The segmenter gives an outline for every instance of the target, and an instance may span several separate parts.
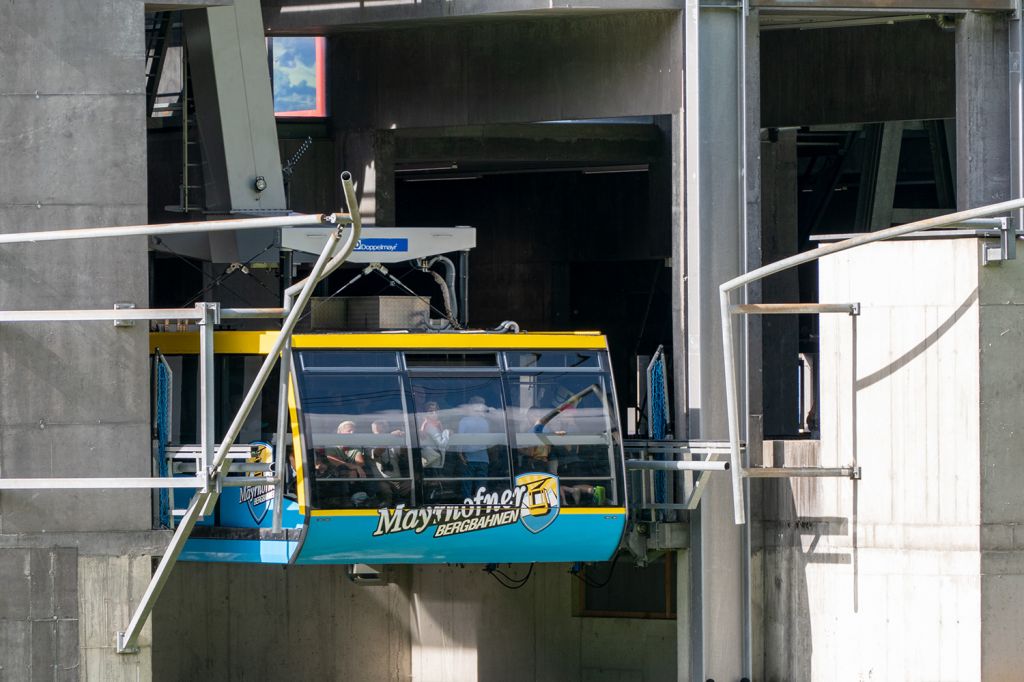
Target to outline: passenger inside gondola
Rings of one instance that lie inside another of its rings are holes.
[[[459,457],[463,470],[462,494],[464,498],[472,498],[482,488],[487,491],[488,485],[487,479],[490,473],[490,457],[486,445],[470,443],[462,446]],[[466,414],[459,420],[458,434],[485,434],[491,432],[491,427],[486,417],[488,410],[485,399],[481,396],[477,395],[470,398],[468,403],[465,407]]]
[[[393,355],[375,354],[368,359],[339,353],[321,354],[312,351],[299,354],[306,371],[300,377],[301,409],[310,443],[312,502],[315,509],[391,508],[397,505],[476,504],[482,495],[514,489],[515,477],[523,473],[548,473],[559,477],[560,503],[566,506],[598,506],[622,504],[613,463],[617,455],[617,427],[611,419],[610,381],[594,353],[545,352],[495,355],[406,354],[404,367]]]
[[[421,455],[422,465],[425,470],[443,470],[445,461],[445,454],[450,433],[444,426],[440,419],[440,405],[435,401],[428,401],[425,405],[423,410],[424,416],[420,423],[419,430],[419,436],[421,443]],[[426,476],[433,472],[425,472]]]
[[[601,506],[607,503],[607,492],[611,487],[611,424],[607,418],[606,397],[602,382],[590,373],[551,372],[540,374],[524,374],[510,386],[507,394],[513,410],[517,445],[517,467],[520,472],[547,472],[558,476],[562,504],[566,506]],[[525,407],[514,408],[517,403]]]
[[[330,448],[327,452],[326,458],[338,477],[349,478],[366,478],[368,474],[366,468],[366,456],[362,449],[344,446]],[[356,430],[355,422],[347,420],[341,422],[337,428],[337,435],[348,435],[355,434]]]
[[[396,502],[408,502],[412,487],[409,475],[407,450],[403,447],[386,446],[371,448],[367,466],[368,475],[379,480],[376,487],[379,494],[379,506],[393,507]],[[401,428],[392,428],[387,420],[377,419],[371,425],[371,431],[376,436],[404,437],[405,433]]]

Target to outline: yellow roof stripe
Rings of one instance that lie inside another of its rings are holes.
[[[557,333],[516,333],[512,334],[484,333],[388,333],[298,334],[293,336],[293,347],[299,349],[465,350],[488,350],[517,349],[545,350],[572,349],[602,350],[607,348],[606,338],[598,332],[561,332]],[[215,352],[221,354],[267,354],[277,337],[277,331],[257,332],[223,331],[215,333],[214,344]],[[199,335],[195,332],[154,332],[150,334],[150,351],[158,349],[166,355],[199,354]]]

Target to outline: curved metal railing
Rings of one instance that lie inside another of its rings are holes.
[[[733,291],[769,276],[827,256],[871,243],[882,241],[909,234],[952,225],[974,219],[991,217],[1024,208],[1024,197],[1012,200],[940,216],[860,235],[771,263],[724,282],[719,288],[722,322],[722,336],[724,355],[727,411],[735,522],[739,524],[745,523],[745,516],[742,480],[748,474],[741,461],[741,444],[736,358],[731,318],[730,295]],[[1012,235],[1007,239],[1012,240],[1016,235]]]

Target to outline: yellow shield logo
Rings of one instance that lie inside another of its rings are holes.
[[[559,481],[556,476],[545,473],[528,473],[517,476],[515,480],[516,485],[524,487],[526,492],[522,499],[520,519],[524,526],[533,533],[538,533],[550,525],[559,514],[560,504]]]

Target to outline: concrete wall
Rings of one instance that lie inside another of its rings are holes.
[[[980,383],[981,501],[981,667],[984,680],[1016,679],[1024,667],[1024,630],[1020,625],[1024,604],[1024,509],[1021,504],[1021,491],[1024,486],[1024,461],[1021,456],[1021,431],[1024,412],[1024,365],[1019,360],[1024,324],[1021,305],[1024,300],[1024,262],[1016,260],[980,269]]]
[[[790,126],[897,120],[952,118],[955,111],[954,33],[941,31],[932,21],[917,21],[890,25],[835,29],[766,31],[761,34],[761,64],[762,126]]]
[[[75,680],[149,680],[149,628],[145,629],[140,640],[141,653],[123,657],[114,652],[114,633],[124,628],[149,579],[151,562],[148,556],[84,556],[74,547],[19,547],[0,550],[0,574],[4,587],[0,595],[0,679],[68,681]]]
[[[508,679],[568,682],[653,682],[676,679],[675,622],[572,617],[572,599],[576,586],[565,565],[536,565],[531,580],[520,590],[506,590],[476,566],[393,567],[387,571],[394,583],[384,586],[359,586],[347,580],[345,567],[272,567],[182,564],[174,573],[154,615],[153,677],[157,680],[197,679],[250,680],[255,671],[265,678],[316,679],[405,680],[443,682]],[[507,570],[520,576],[526,567],[515,566]]]
[[[972,680],[981,676],[983,644],[994,607],[985,607],[981,530],[988,446],[980,439],[979,380],[985,386],[978,350],[980,315],[977,243],[976,239],[904,241],[874,245],[824,259],[820,267],[821,302],[861,302],[861,317],[823,316],[821,323],[821,453],[810,447],[792,448],[776,465],[862,466],[864,480],[802,479],[754,484],[763,486],[763,590],[765,679],[853,680],[857,679]]]
[[[134,0],[79,4],[49,1],[5,3],[0,12],[0,60],[15,67],[0,71],[0,144],[5,160],[0,172],[0,232],[8,232],[146,222],[144,97],[142,63],[143,7]],[[145,325],[116,330],[111,323],[6,325],[0,333],[0,428],[0,466],[5,477],[58,476],[140,476],[149,475],[147,338]],[[147,304],[147,246],[141,237],[97,242],[11,246],[0,249],[0,309],[106,307],[120,301]],[[0,532],[79,529],[96,530],[148,527],[149,494],[141,491],[103,495],[91,493],[7,493],[0,496]]]
[[[682,80],[682,41],[676,12],[665,11],[573,18],[520,19],[350,33],[331,39],[332,114],[338,128],[380,129],[485,123],[519,122],[671,113],[680,107]]]
[[[59,0],[16,0],[0,5],[0,221],[0,233],[147,222],[143,58],[143,3],[136,0],[108,0],[70,3]],[[16,680],[147,679],[148,655],[123,658],[113,653],[115,630],[123,628],[149,574],[149,560],[89,554],[74,549],[80,538],[60,535],[60,531],[117,531],[150,527],[150,505],[148,492],[0,492],[0,678]],[[0,327],[0,467],[3,477],[147,476],[150,472],[146,325],[116,330],[111,323],[6,325]],[[0,309],[108,308],[121,301],[147,305],[147,264],[145,239],[127,239],[0,248]]]

